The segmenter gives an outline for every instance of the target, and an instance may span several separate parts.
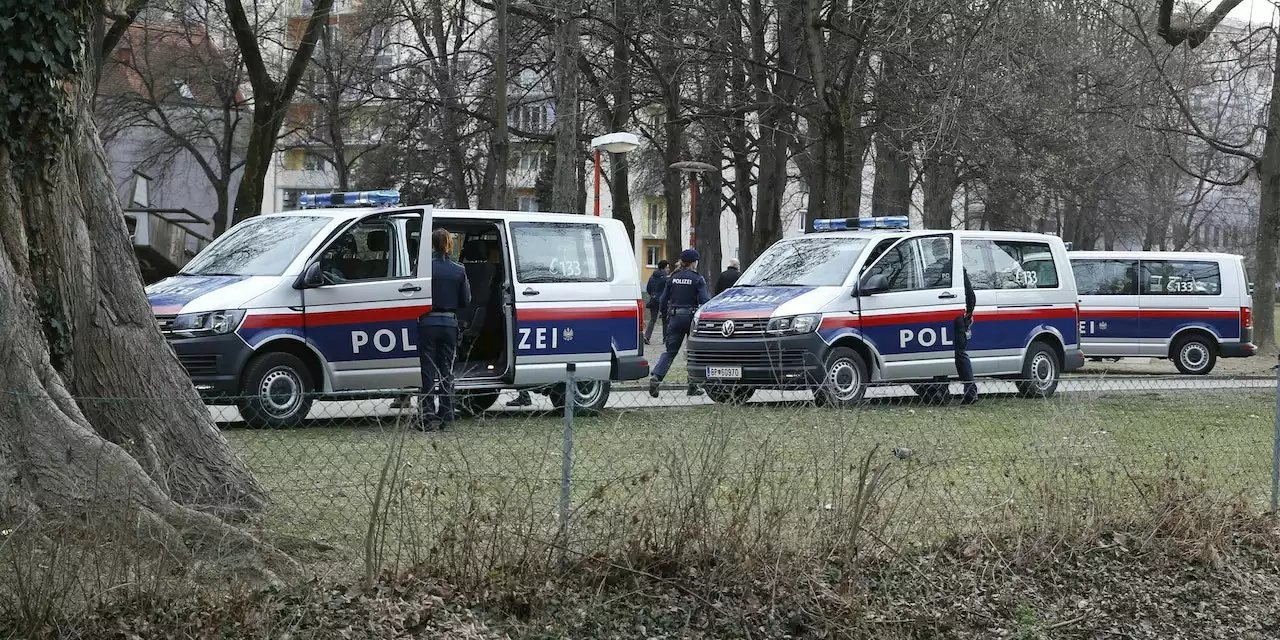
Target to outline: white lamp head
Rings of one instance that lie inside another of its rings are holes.
[[[634,150],[640,146],[640,138],[634,134],[623,132],[616,132],[600,136],[592,139],[590,145],[592,149],[597,149],[611,153],[626,153]]]

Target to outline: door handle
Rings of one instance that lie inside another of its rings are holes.
[[[957,298],[957,294],[948,291],[943,293],[938,296],[939,299],[952,299]]]
[[[540,292],[531,288],[527,288],[521,293],[524,295],[531,296],[540,294]]]
[[[407,293],[418,292],[422,290],[422,287],[417,285],[407,284],[397,290],[402,293]]]

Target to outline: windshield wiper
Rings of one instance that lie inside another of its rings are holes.
[[[239,276],[242,274],[226,272],[204,272],[196,273],[181,271],[177,275],[196,276]]]

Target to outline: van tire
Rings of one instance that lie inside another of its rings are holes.
[[[1016,383],[1019,396],[1025,398],[1048,398],[1053,396],[1059,383],[1062,369],[1061,360],[1056,351],[1046,343],[1037,341],[1032,343],[1028,349],[1021,374]]]
[[[1182,373],[1188,375],[1206,375],[1212,371],[1216,364],[1217,354],[1216,346],[1213,341],[1201,334],[1192,334],[1178,340],[1171,351],[1170,356],[1178,370]]]
[[[475,417],[490,409],[499,398],[500,391],[494,390],[458,392],[455,404],[456,412],[463,417]]]
[[[830,350],[824,361],[823,377],[814,389],[814,400],[817,405],[844,408],[857,406],[862,400],[866,392],[868,379],[868,368],[864,359],[857,351],[847,347],[836,347]]]
[[[704,387],[707,395],[712,401],[718,404],[739,405],[747,403],[752,397],[756,391],[756,387],[744,385],[734,385],[717,384]]]
[[[584,380],[574,383],[577,388],[577,394],[575,398],[575,415],[593,415],[603,410],[607,403],[611,392],[611,382],[606,380]],[[548,395],[555,410],[564,410],[566,403],[566,384],[558,384],[553,387]]]
[[[295,355],[281,352],[269,352],[254,357],[246,367],[241,379],[241,397],[235,401],[242,418],[252,428],[287,429],[298,427],[308,416],[313,402],[314,384],[310,371],[304,362]]]

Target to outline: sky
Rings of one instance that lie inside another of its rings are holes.
[[[1259,23],[1268,23],[1275,10],[1275,5],[1273,0],[1245,0],[1230,13],[1229,17],[1237,20]],[[1216,4],[1217,0],[1211,0],[1212,4]]]

